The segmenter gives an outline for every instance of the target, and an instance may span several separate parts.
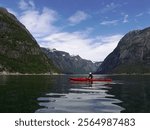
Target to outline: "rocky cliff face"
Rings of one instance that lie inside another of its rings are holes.
[[[25,26],[20,23],[15,16],[9,13],[6,9],[2,8],[0,8],[0,72],[6,71],[9,72],[31,73],[40,73],[51,72],[51,73],[56,71],[56,69],[50,60],[48,60],[47,56],[42,52],[39,46],[36,41],[33,37],[25,27]]]
[[[53,62],[62,72],[63,73],[79,73],[77,74],[85,73],[89,73],[90,71],[95,72],[100,64],[99,62],[94,63],[91,61],[83,59],[79,56],[72,56],[68,53],[67,52],[59,51],[55,49],[50,49],[42,48],[43,51]]]
[[[111,54],[109,54],[99,68],[98,67],[97,73],[150,73],[150,28],[145,28],[147,29],[133,31],[128,33],[122,38],[118,44],[118,45]]]

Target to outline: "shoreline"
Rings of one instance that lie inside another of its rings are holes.
[[[63,74],[59,73],[61,74],[57,73],[24,73],[14,72],[10,72],[2,71],[4,72],[0,72],[0,76],[7,75],[5,76],[9,75],[7,76],[12,75],[66,75],[64,74]]]
[[[144,74],[140,73],[133,73],[129,74],[125,73],[120,73],[122,74],[107,74],[110,75],[115,75],[113,76],[117,75],[115,76],[119,75],[121,76],[125,75],[123,76],[127,75],[129,76],[132,75],[130,76],[134,75],[132,76],[136,75],[134,76],[139,75],[150,75],[150,73],[142,73]]]
[[[4,72],[0,72],[0,76],[7,75],[66,75],[68,74],[58,73],[48,73],[50,72],[46,73],[24,73],[14,72],[10,72],[2,71]],[[117,76],[127,76],[125,75],[131,76],[144,75],[150,75],[150,73],[142,73],[144,74],[137,73],[133,73],[129,74],[125,73],[121,73],[119,74],[115,73],[113,74],[93,74],[96,75],[104,75],[115,76],[119,75]],[[77,75],[75,74],[70,74],[73,75]],[[76,74],[79,75],[81,74]]]

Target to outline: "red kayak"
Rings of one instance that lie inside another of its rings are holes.
[[[70,78],[71,81],[93,81],[106,82],[112,82],[112,79],[108,78],[95,78],[91,79],[87,78]]]

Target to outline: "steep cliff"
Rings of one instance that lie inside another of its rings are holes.
[[[11,72],[30,73],[43,73],[48,72],[53,73],[51,72],[56,72],[57,70],[52,63],[47,57],[41,50],[39,46],[36,41],[30,33],[25,27],[24,25],[19,22],[15,16],[11,14],[4,8],[0,8],[0,72],[6,71],[7,72]]]
[[[150,73],[150,28],[145,28],[147,29],[132,31],[126,34],[120,41],[117,46],[112,53],[109,54],[104,61],[100,66],[97,71],[97,73]]]

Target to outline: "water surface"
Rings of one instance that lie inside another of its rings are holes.
[[[24,76],[0,76],[0,112],[39,112],[43,113],[47,112],[54,113],[68,112],[66,113],[75,112],[91,113],[112,112],[150,112],[150,80],[150,76],[133,76],[135,75],[130,76],[126,75],[127,76],[114,76],[110,75],[106,76],[99,75],[95,75],[95,77],[109,77],[113,79],[113,82],[109,83],[110,82],[95,82],[91,83],[87,82],[70,82],[68,77],[82,77],[86,75],[72,75],[50,76],[28,76],[22,75]]]

